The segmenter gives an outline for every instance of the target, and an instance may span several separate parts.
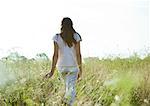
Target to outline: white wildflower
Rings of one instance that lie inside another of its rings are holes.
[[[20,81],[21,85],[22,84],[26,82],[26,78],[22,78]]]
[[[116,102],[120,102],[121,98],[120,100],[120,97],[117,95],[116,94],[114,98]]]
[[[144,103],[150,104],[148,103],[150,102],[146,99],[144,99]]]

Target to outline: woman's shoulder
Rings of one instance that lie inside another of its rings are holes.
[[[56,42],[58,41],[60,34],[58,33],[54,35],[52,39],[53,40]]]
[[[79,33],[75,32],[77,33],[74,33],[74,38],[78,43],[78,41],[82,41],[82,39]]]

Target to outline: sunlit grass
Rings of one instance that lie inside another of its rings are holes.
[[[78,82],[76,87],[77,91],[77,95],[76,100],[74,104],[76,106],[150,106],[150,56],[148,56],[143,59],[134,56],[129,58],[122,59],[118,57],[113,59],[109,58],[100,60],[97,58],[88,58],[84,59],[82,80]],[[64,106],[60,103],[64,93],[64,85],[61,81],[58,74],[57,69],[54,75],[51,79],[44,79],[44,75],[49,71],[51,62],[45,59],[41,60],[29,59],[25,58],[16,60],[3,58],[0,63],[0,106],[35,106]]]

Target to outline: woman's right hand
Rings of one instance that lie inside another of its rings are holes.
[[[80,81],[82,76],[82,70],[80,70],[77,77],[77,80]]]

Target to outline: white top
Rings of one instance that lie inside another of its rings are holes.
[[[58,56],[57,67],[66,66],[70,66],[68,67],[73,66],[78,66],[76,56],[75,45],[71,46],[73,47],[68,47],[67,43],[66,45],[62,38],[60,34],[56,34],[53,38],[53,40],[57,43],[59,48],[58,52]],[[77,42],[82,41],[82,40],[79,34],[75,33],[74,36],[74,38]]]

